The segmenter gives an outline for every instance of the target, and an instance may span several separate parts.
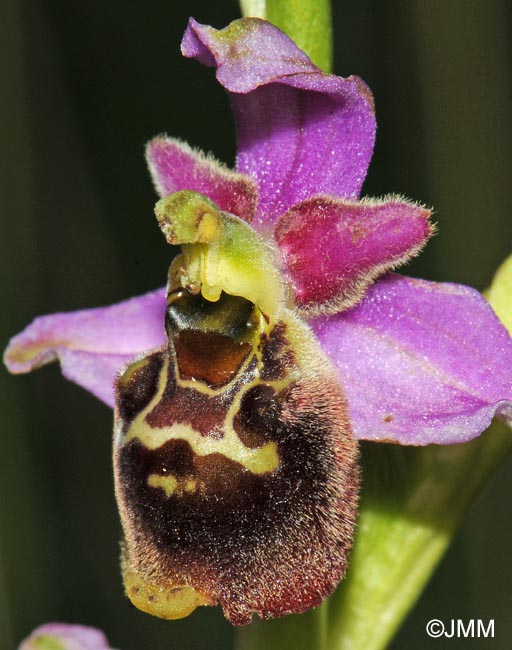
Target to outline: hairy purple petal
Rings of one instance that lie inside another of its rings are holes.
[[[404,263],[419,252],[434,230],[429,221],[430,211],[399,198],[391,198],[382,201],[366,200],[359,202],[350,202],[323,196],[309,199],[295,206],[282,216],[277,223],[274,235],[283,257],[284,266],[295,292],[297,306],[307,315],[328,314],[336,313],[353,305],[361,299],[366,289],[376,278],[392,268]]]
[[[82,386],[110,406],[114,405],[113,382],[118,373],[126,363],[142,352],[158,347],[165,342],[164,319],[166,299],[165,290],[161,289],[111,306],[66,313],[59,313],[37,318],[26,328],[11,340],[4,354],[4,362],[12,373],[25,373],[57,359],[61,362],[63,375]]]
[[[43,650],[57,648],[64,650],[110,650],[110,646],[104,634],[100,631],[94,628],[85,626],[57,623],[49,623],[41,626],[32,632],[30,636],[21,643],[18,650]]]
[[[390,274],[371,287],[361,305],[343,313],[313,320],[311,324],[323,347],[336,366],[348,399],[351,421],[357,438],[420,445],[432,443],[448,444],[466,441],[480,434],[489,424],[494,415],[500,415],[512,422],[512,340],[482,296],[475,290],[458,285],[433,283]]]
[[[191,19],[182,43],[182,54],[217,68],[217,79],[229,91],[236,117],[238,133],[237,169],[256,178],[260,192],[260,201],[255,225],[260,228],[273,221],[291,206],[314,195],[327,194],[337,197],[357,197],[363,183],[372,153],[375,134],[375,121],[372,95],[366,85],[357,77],[342,78],[323,73],[286,35],[269,23],[253,18],[236,21],[221,31],[202,25]]]
[[[146,156],[151,175],[158,193],[163,196],[182,190],[191,190],[207,196],[223,210],[251,222],[256,209],[257,199],[257,190],[255,182],[249,176],[232,171],[213,158],[193,149],[181,141],[163,136],[159,136],[147,144]]]

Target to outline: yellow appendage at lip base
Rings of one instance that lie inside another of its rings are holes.
[[[124,574],[124,582],[126,593],[133,605],[142,611],[166,620],[173,620],[183,618],[192,613],[199,605],[214,605],[211,600],[198,592],[192,587],[188,585],[175,585],[157,586],[142,579],[140,575],[130,569],[125,569]]]

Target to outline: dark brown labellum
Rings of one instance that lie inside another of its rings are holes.
[[[253,614],[266,618],[301,612],[320,603],[336,586],[345,571],[356,515],[358,486],[357,447],[350,430],[345,401],[332,370],[307,327],[291,312],[283,310],[279,320],[269,325],[256,306],[243,299],[223,294],[217,304],[183,292],[170,301],[167,317],[168,346],[132,364],[118,380],[114,452],[117,495],[124,532],[123,569],[127,595],[138,608],[169,620],[185,616],[199,605],[221,604],[227,618],[236,626],[249,623]]]

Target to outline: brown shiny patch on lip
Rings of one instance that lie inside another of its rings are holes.
[[[230,337],[213,331],[204,332],[197,330],[183,330],[172,337],[180,374],[183,379],[193,379],[204,382],[212,387],[222,386],[232,380],[251,351],[252,346],[248,343],[236,341]]]

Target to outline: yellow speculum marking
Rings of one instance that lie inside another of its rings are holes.
[[[218,453],[233,461],[238,463],[254,474],[262,474],[275,471],[279,465],[279,457],[276,444],[272,442],[256,449],[248,448],[242,443],[233,429],[224,428],[224,437],[220,439],[215,439],[203,436],[189,425],[185,424],[176,424],[169,427],[154,429],[143,423],[141,426],[134,422],[128,433],[127,442],[136,437],[148,448],[154,450],[171,440],[178,439],[187,441],[196,455],[203,456]]]
[[[124,566],[124,582],[126,593],[131,602],[140,610],[163,619],[173,620],[185,617],[194,611],[199,605],[209,605],[213,604],[210,599],[196,591],[191,585],[156,585],[145,580],[136,572]]]
[[[148,486],[155,488],[161,488],[165,493],[168,498],[176,493],[180,495],[187,492],[190,493],[195,491],[197,487],[197,480],[191,477],[184,479],[178,479],[173,475],[168,475],[152,474],[148,477],[147,482]]]
[[[229,410],[223,426],[224,435],[220,440],[204,436],[187,423],[177,423],[167,427],[153,428],[148,425],[145,418],[156,406],[162,398],[166,385],[170,358],[166,358],[160,373],[158,390],[148,406],[139,413],[130,426],[126,434],[125,443],[137,438],[148,448],[154,450],[171,440],[183,440],[187,441],[196,455],[203,456],[218,453],[233,461],[238,463],[254,474],[262,474],[275,471],[279,466],[279,456],[276,442],[270,442],[258,448],[253,449],[245,446],[238,436],[233,426],[233,419],[239,407],[240,395],[235,401]],[[168,490],[171,483],[167,483]]]
[[[148,477],[147,482],[148,486],[155,488],[159,488],[163,489],[167,497],[170,497],[177,490],[178,486],[178,482],[176,478],[172,475],[164,476],[156,474],[152,474]]]

